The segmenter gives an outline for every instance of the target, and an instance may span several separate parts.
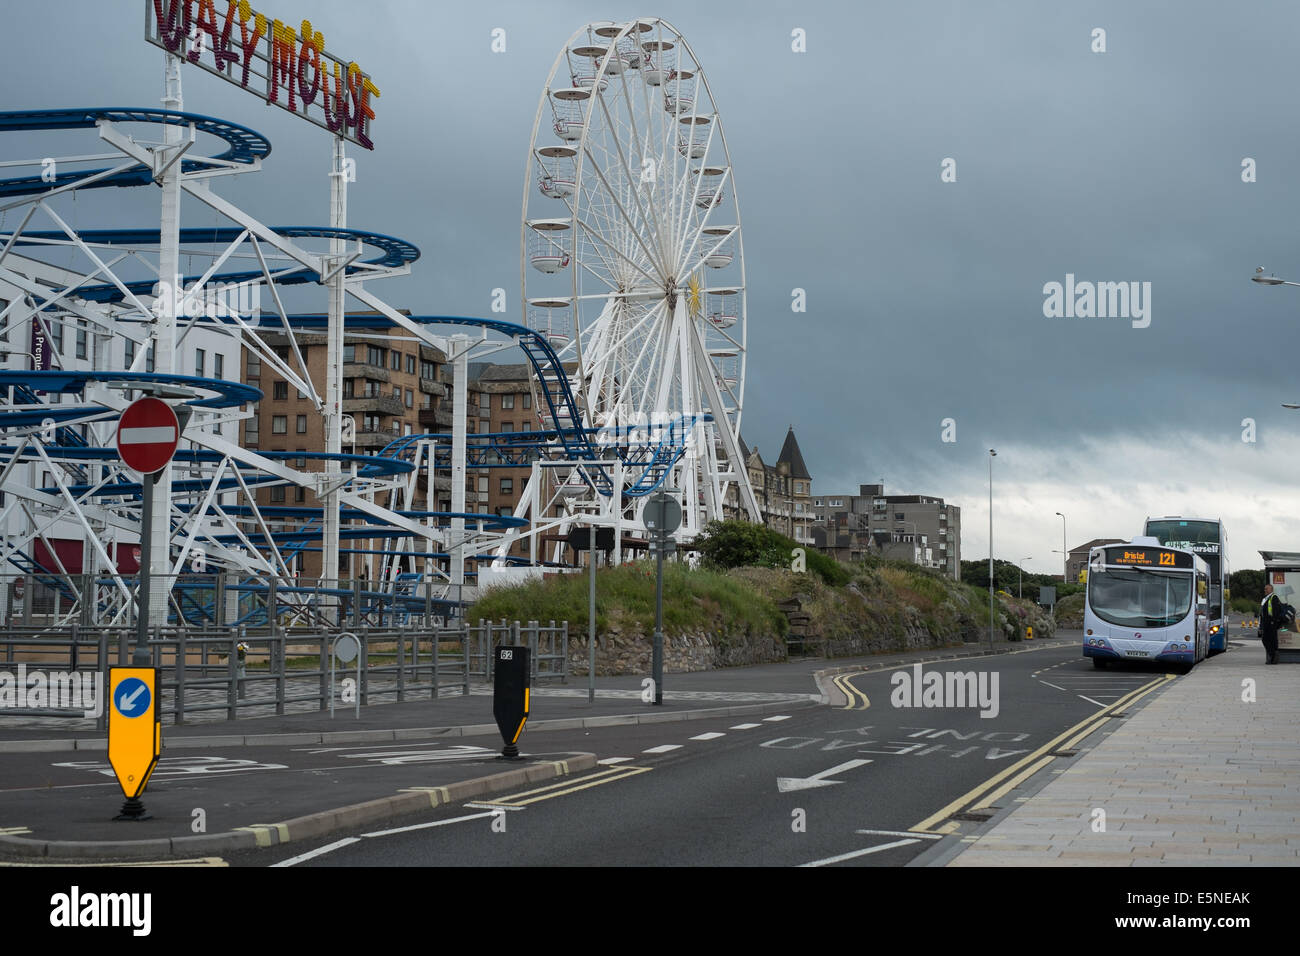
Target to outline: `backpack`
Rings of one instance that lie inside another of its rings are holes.
[[[1296,631],[1296,610],[1291,604],[1282,604],[1278,619],[1278,628],[1292,631]]]

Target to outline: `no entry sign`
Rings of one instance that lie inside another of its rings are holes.
[[[156,398],[147,397],[136,400],[122,414],[117,431],[117,447],[123,462],[130,468],[142,474],[152,474],[164,468],[173,457],[179,442],[179,424],[176,414],[166,402]]]

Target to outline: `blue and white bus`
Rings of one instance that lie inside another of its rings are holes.
[[[1220,519],[1185,518],[1180,516],[1166,516],[1158,518],[1147,517],[1143,534],[1155,538],[1165,547],[1191,551],[1204,559],[1210,570],[1209,593],[1209,614],[1210,654],[1226,651],[1229,627],[1230,575],[1226,530]]]
[[[1101,546],[1091,550],[1086,586],[1083,657],[1092,659],[1095,668],[1106,668],[1111,661],[1138,660],[1174,664],[1185,672],[1209,654],[1208,599],[1209,568],[1205,561],[1190,551],[1163,547],[1152,537],[1137,537],[1130,544]]]

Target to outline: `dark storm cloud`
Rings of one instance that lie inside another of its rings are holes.
[[[1300,191],[1294,100],[1300,84],[1300,8],[1286,3],[713,3],[668,2],[637,10],[575,3],[469,5],[265,0],[257,6],[293,25],[308,16],[331,50],[369,69],[381,89],[372,154],[352,147],[359,173],[350,195],[350,223],[413,240],[425,253],[412,276],[373,287],[385,300],[423,312],[487,314],[493,288],[504,287],[518,316],[520,198],[530,131],[546,73],[568,35],[587,21],[635,14],[665,17],[686,35],[706,70],[727,134],[744,223],[750,350],[744,431],[747,441],[773,453],[792,423],[819,490],[840,490],[885,476],[891,489],[944,495],[967,508],[965,555],[985,549],[986,448],[1019,449],[1027,517],[1000,538],[1021,555],[1048,550],[1057,510],[1094,514],[1070,542],[1137,530],[1098,506],[1097,482],[1141,477],[1133,509],[1165,514],[1169,498],[1193,498],[1233,521],[1257,523],[1260,501],[1285,509],[1281,435],[1295,426],[1278,402],[1299,399],[1295,289],[1258,287],[1247,280],[1258,263],[1300,280],[1294,222]],[[6,7],[4,107],[157,104],[163,56],[143,41],[143,3],[12,4]],[[185,108],[230,118],[267,133],[276,147],[263,172],[230,186],[230,196],[268,223],[326,222],[328,141],[323,132],[193,70],[185,72]],[[1151,326],[1140,330],[1124,319],[1045,318],[1043,285],[1076,280],[1151,282]],[[88,200],[84,211],[146,224],[155,212],[138,197],[122,194]],[[1266,540],[1238,541],[1238,565],[1256,561],[1252,548],[1297,545],[1293,521]],[[7,159],[44,150],[35,140],[0,147]],[[1240,421],[1257,419],[1261,441],[1243,447]],[[958,442],[940,443],[940,421],[955,418]],[[1242,158],[1258,162],[1258,183],[1241,182]],[[491,30],[506,30],[507,53],[490,52]],[[943,158],[956,159],[957,182],[939,181]],[[807,31],[807,53],[791,52],[792,29]],[[806,289],[808,312],[790,311],[794,288]],[[1106,54],[1089,51],[1095,27],[1106,30]],[[1014,455],[999,453],[1011,483]]]

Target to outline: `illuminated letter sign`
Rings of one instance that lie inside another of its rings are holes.
[[[381,94],[368,75],[353,62],[343,62],[325,51],[323,33],[313,30],[310,21],[302,20],[300,34],[277,19],[269,22],[263,14],[252,10],[247,0],[226,0],[225,14],[217,14],[218,0],[146,0],[146,40],[236,85],[256,93],[267,102],[300,116],[366,149],[373,149],[369,126],[375,117],[372,102]]]

